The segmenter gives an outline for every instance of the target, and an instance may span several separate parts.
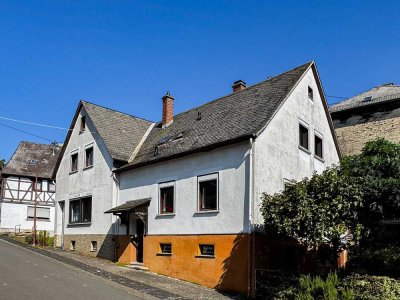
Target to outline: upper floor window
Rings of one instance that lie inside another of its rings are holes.
[[[309,85],[308,87],[308,95],[309,99],[313,100],[313,90]]]
[[[75,154],[71,154],[71,169],[70,171],[71,173],[79,171],[78,170],[78,153],[73,153]]]
[[[322,158],[323,158],[323,142],[322,138],[317,135],[315,135],[315,149],[314,153],[317,157]]]
[[[170,182],[166,183],[160,184],[159,194],[160,206],[160,214],[174,213],[174,182]]]
[[[84,132],[86,128],[86,117],[84,116],[82,116],[80,122],[80,133]]]
[[[87,223],[91,222],[92,201],[92,197],[85,197],[87,198],[82,198],[74,200],[70,200],[70,207],[69,222],[72,223]]]
[[[309,148],[308,130],[308,128],[301,124],[299,124],[299,145],[303,148],[308,150]]]
[[[201,211],[214,210],[218,210],[218,174],[209,174],[211,175],[199,176],[198,179],[198,192],[199,210]]]
[[[89,147],[85,149],[85,168],[87,168],[93,166],[93,147]]]
[[[55,192],[56,188],[56,186],[54,182],[49,182],[48,185],[48,192]]]
[[[42,191],[42,181],[41,180],[37,180],[36,183],[36,189],[34,190],[38,191]]]

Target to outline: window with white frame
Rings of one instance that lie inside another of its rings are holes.
[[[162,214],[167,214],[174,213],[175,191],[175,182],[167,182],[165,183],[160,183],[159,186],[159,213]]]
[[[87,223],[91,222],[92,201],[92,197],[88,197],[84,198],[69,200],[70,206],[69,222],[72,224],[75,223]]]
[[[198,177],[198,203],[200,211],[217,210],[219,205],[218,202],[218,173],[213,174],[205,175]]]
[[[314,96],[313,98],[313,90],[309,85],[308,87],[308,95],[309,99],[313,100]]]
[[[75,152],[71,154],[70,172],[73,173],[78,171],[78,152]]]
[[[314,152],[315,156],[316,156],[322,159],[323,157],[323,139],[319,135],[315,134],[314,145]]]
[[[56,186],[54,182],[55,181],[50,181],[48,184],[48,192],[55,192],[56,190]]]
[[[309,148],[309,141],[308,134],[309,136],[308,129],[305,125],[301,124],[299,124],[299,145],[303,148],[308,150]]]
[[[85,168],[89,168],[89,167],[93,166],[93,146],[87,146],[85,150]]]
[[[36,219],[38,220],[45,221],[49,221],[50,219],[50,208],[42,207],[36,207]],[[28,206],[27,215],[27,219],[30,220],[34,220],[35,214],[35,207],[31,206]]]

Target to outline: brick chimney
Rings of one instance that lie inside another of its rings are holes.
[[[233,83],[232,88],[233,92],[235,92],[243,90],[246,88],[246,83],[242,80],[238,80]]]
[[[166,127],[172,123],[173,121],[173,109],[174,97],[171,96],[169,92],[168,91],[164,97],[162,97],[163,104],[162,119],[162,127]]]

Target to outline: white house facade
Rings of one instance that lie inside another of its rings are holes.
[[[264,244],[265,236],[256,234],[257,228],[262,227],[263,221],[259,211],[262,193],[275,193],[283,190],[286,182],[293,182],[323,170],[339,162],[339,154],[335,135],[315,63],[311,62],[251,87],[247,87],[240,81],[234,84],[232,94],[176,116],[172,114],[173,97],[168,94],[163,98],[163,121],[153,127],[140,149],[127,165],[115,170],[118,181],[118,206],[106,212],[119,215],[120,221],[117,240],[130,238],[118,255],[120,262],[140,262],[151,271],[220,289],[248,293],[254,289],[255,270],[261,262],[256,259]]]
[[[60,151],[60,147],[56,145],[50,145],[27,142],[21,142],[10,160],[2,171],[2,190],[0,208],[1,212],[0,217],[0,227],[2,232],[33,232],[35,213],[35,200],[36,202],[36,229],[48,231],[52,235],[54,232],[55,209],[54,208],[55,202],[56,186],[54,178],[54,169]]]

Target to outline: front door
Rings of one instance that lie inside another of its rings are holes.
[[[139,219],[137,219],[136,222],[136,231],[138,239],[137,241],[136,254],[136,261],[142,263],[143,261],[143,245],[144,227],[144,222]]]

